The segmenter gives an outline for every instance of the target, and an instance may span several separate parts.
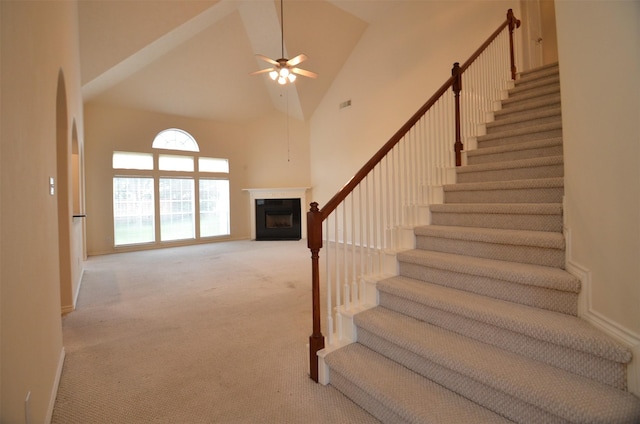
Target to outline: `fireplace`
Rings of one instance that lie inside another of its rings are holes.
[[[280,199],[255,199],[255,220],[256,240],[301,240],[301,207],[299,198]]]
[[[257,240],[257,207],[257,200],[298,200],[300,207],[298,210],[299,216],[302,218],[300,223],[301,229],[301,237],[296,238],[306,238],[307,228],[306,216],[307,204],[306,193],[311,187],[274,187],[272,188],[243,188],[242,190],[249,193],[249,204],[250,216],[249,214],[250,235],[252,240]],[[292,216],[292,220],[295,218]]]

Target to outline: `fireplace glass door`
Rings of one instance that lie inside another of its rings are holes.
[[[255,199],[256,223],[256,240],[297,240],[301,239],[301,218],[300,199]]]

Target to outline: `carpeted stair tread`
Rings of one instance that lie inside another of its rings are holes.
[[[509,229],[541,231],[562,232],[562,204],[558,203],[455,203],[444,204],[435,204],[430,206],[432,225],[441,225]]]
[[[544,75],[539,75],[535,78],[524,79],[516,80],[514,87],[509,90],[509,97],[513,96],[528,90],[534,90],[543,87],[551,85],[559,85],[560,81],[559,75],[555,73]]]
[[[543,98],[548,96],[552,96],[558,93],[560,90],[559,84],[555,84],[541,87],[536,90],[522,92],[515,96],[506,98],[501,101],[503,108],[507,108],[520,103],[529,101],[535,99]]]
[[[578,312],[578,293],[571,290],[564,290],[565,285],[559,284],[553,279],[546,280],[543,275],[537,275],[535,267],[530,274],[512,272],[508,269],[503,270],[502,266],[509,268],[510,263],[521,265],[515,262],[508,262],[501,260],[495,260],[498,264],[497,271],[492,272],[491,264],[487,264],[487,268],[470,266],[456,267],[455,260],[448,261],[438,257],[425,259],[418,256],[399,260],[398,269],[401,276],[470,292],[485,296],[557,312],[576,316]],[[451,255],[442,252],[417,249],[409,252],[432,254]],[[555,269],[547,266],[539,266],[542,268]],[[452,257],[461,257],[453,253]],[[484,259],[471,257],[469,259]]]
[[[510,138],[515,137],[560,130],[562,129],[562,122],[560,121],[528,126],[495,132],[477,137],[477,140],[479,145],[484,142],[492,141],[498,139]]]
[[[398,253],[397,259],[401,262],[410,263],[444,270],[497,279],[518,284],[527,285],[575,293],[579,293],[581,285],[579,280],[568,272],[557,268],[488,259],[483,258],[467,257],[461,260],[459,255],[416,249]]]
[[[561,268],[565,268],[565,241],[562,233],[554,231],[538,231],[467,226],[429,225],[414,228],[415,240],[415,248],[456,254],[464,256],[485,258]]]
[[[502,190],[524,189],[537,188],[564,188],[564,178],[560,177],[554,177],[552,178],[541,178],[517,180],[461,183],[444,185],[442,189],[446,192],[465,191]]]
[[[489,155],[493,155],[515,151],[539,149],[552,146],[562,146],[562,137],[554,137],[545,139],[530,141],[519,143],[501,145],[481,148],[467,151],[467,155],[469,158],[477,156]]]
[[[470,165],[475,164],[495,162],[502,162],[542,157],[557,156],[563,155],[563,148],[562,143],[546,142],[552,139],[541,139],[530,142],[526,141],[517,143],[507,144],[501,144],[491,147],[484,146],[480,149],[470,150],[466,152],[467,159],[466,164]],[[496,149],[500,147],[505,149]]]
[[[515,117],[508,114],[501,119],[496,121],[496,120],[486,123],[486,128],[497,127],[509,124],[519,123],[525,121],[543,118],[556,117],[561,120],[561,107],[560,103],[551,103],[548,107],[542,108],[535,108],[526,110],[529,113]]]
[[[479,203],[457,203],[453,204],[434,204],[430,206],[431,212],[454,213],[475,213],[486,214],[509,215],[562,215],[562,204],[554,203],[494,203],[487,204]]]
[[[381,404],[403,422],[410,423],[438,424],[479,423],[507,423],[511,422],[423,377],[360,344],[354,343],[328,354],[325,358],[326,363],[331,367],[332,385],[334,385],[333,373],[337,373],[361,390],[355,391],[349,386],[351,393],[344,393],[348,396],[359,397],[369,397]],[[339,385],[335,387],[341,389]]]
[[[633,423],[640,418],[640,400],[631,394],[574,374],[462,336],[382,307],[377,307],[356,315],[357,326],[384,339],[443,367],[547,411],[570,422],[591,423]]]
[[[627,363],[632,359],[630,351],[582,319],[568,315],[504,301],[399,276],[395,276],[384,280],[378,283],[378,290],[433,308],[442,310],[474,320],[525,335],[529,337],[589,354],[620,363]]]
[[[505,108],[500,109],[493,112],[494,119],[497,121],[503,119],[507,119],[511,116],[521,114],[527,114],[536,109],[541,109],[551,107],[558,107],[561,103],[561,97],[559,92],[553,95],[548,95],[544,97],[531,99],[525,102],[521,102],[518,104],[513,104]]]
[[[561,120],[561,109],[559,103],[556,107],[550,108],[541,108],[532,110],[526,114],[519,114],[515,116],[507,116],[502,119],[487,123],[486,126],[487,133],[499,131],[508,126],[517,126],[521,127],[530,126],[532,121],[540,123],[546,123]]]
[[[528,203],[536,201],[548,203],[557,203],[563,201],[564,185],[562,176],[553,178],[537,178],[500,181],[488,181],[451,184],[443,186],[444,203]]]
[[[416,227],[414,231],[417,236],[425,236],[461,240],[482,242],[509,245],[520,245],[552,249],[558,249],[563,250],[565,247],[565,241],[562,234],[547,232],[493,229],[466,227],[428,225]]]
[[[456,168],[457,174],[466,174],[468,173],[512,169],[519,169],[533,167],[537,167],[559,165],[563,164],[563,156],[544,156],[546,157],[531,158],[511,161],[503,162],[496,162],[468,165]]]
[[[554,75],[559,74],[559,65],[558,61],[553,63],[549,63],[533,69],[523,71],[518,74],[516,81],[515,80],[516,85],[526,83],[537,79],[544,78],[550,75]]]

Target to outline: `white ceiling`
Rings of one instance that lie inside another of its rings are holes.
[[[254,56],[259,53],[275,59],[281,56],[280,1],[276,0],[80,0],[79,7],[80,52],[84,100],[197,118],[241,123],[256,119],[276,109],[299,119],[309,118],[369,24],[383,17],[394,1],[336,0],[284,0],[284,57],[291,58],[304,52],[309,59],[298,66],[320,74],[318,79],[298,78],[294,86],[281,88],[265,74],[250,76],[250,72],[270,66]]]

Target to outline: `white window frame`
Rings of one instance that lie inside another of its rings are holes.
[[[231,233],[230,189],[231,183],[230,178],[229,161],[225,158],[217,158],[206,155],[200,155],[199,148],[196,142],[186,131],[175,129],[169,129],[159,133],[154,140],[151,152],[136,152],[114,151],[113,155],[124,155],[131,154],[131,158],[137,155],[143,158],[151,155],[153,159],[153,168],[149,169],[148,165],[140,166],[127,164],[116,168],[112,157],[113,179],[125,177],[142,178],[153,178],[154,188],[154,225],[155,237],[153,241],[145,243],[116,244],[115,229],[115,214],[112,220],[114,233],[114,244],[115,248],[129,247],[133,244],[160,244],[175,243],[192,244],[202,240],[230,237]],[[162,240],[161,235],[160,180],[166,178],[182,178],[193,179],[193,195],[194,237],[180,239]],[[200,223],[203,214],[200,210],[200,180],[227,180],[229,187],[229,198],[225,200],[228,207],[226,212],[227,216],[222,218],[222,223],[226,217],[227,226],[226,233],[206,236],[201,236]],[[176,131],[193,139],[193,144],[186,142],[179,142],[178,147],[187,145],[186,149],[175,150],[167,148],[168,144],[164,140],[161,148],[156,146],[158,138],[162,133],[166,135],[167,131]],[[191,171],[183,169],[167,170],[160,170],[160,156],[190,159],[195,169]],[[213,164],[216,172],[199,170],[201,161]]]

